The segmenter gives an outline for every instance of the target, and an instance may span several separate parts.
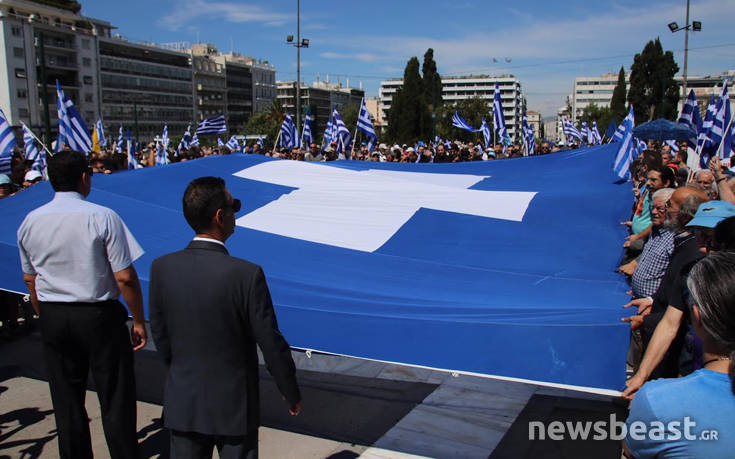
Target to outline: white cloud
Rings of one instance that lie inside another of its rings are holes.
[[[236,2],[199,0],[182,0],[172,9],[171,13],[159,19],[158,24],[167,29],[174,31],[178,30],[192,21],[204,19],[236,23],[259,22],[271,26],[283,25],[290,17],[285,14],[273,12],[257,5]]]

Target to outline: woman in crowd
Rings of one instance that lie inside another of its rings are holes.
[[[704,367],[685,377],[676,379],[660,379],[646,383],[633,401],[627,422],[628,432],[625,441],[626,455],[637,458],[658,457],[704,457],[708,458],[731,457],[735,451],[735,436],[731,433],[735,422],[735,333],[735,252],[716,252],[700,260],[691,270],[687,283],[691,296],[691,316],[694,329],[703,342],[704,354]]]

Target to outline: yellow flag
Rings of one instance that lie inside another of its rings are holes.
[[[92,151],[97,152],[101,152],[101,148],[99,142],[98,134],[96,128],[93,128],[92,137],[93,144],[92,147]]]

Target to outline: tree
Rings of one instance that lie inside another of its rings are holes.
[[[483,138],[481,133],[474,133],[452,126],[452,118],[456,110],[459,111],[462,117],[474,128],[480,128],[483,116],[490,125],[492,130],[492,109],[488,101],[478,97],[462,100],[455,103],[442,105],[437,113],[437,124],[436,131],[439,138],[447,139],[478,142]]]
[[[626,85],[624,68],[621,66],[618,77],[618,80],[613,92],[610,107],[611,116],[615,121],[619,125],[627,114],[626,103]],[[597,125],[600,125],[599,121]]]
[[[265,142],[266,148],[270,149],[275,141],[285,116],[285,111],[278,100],[274,100],[267,108],[259,111],[250,117],[244,128],[248,134],[257,135],[267,135]]]
[[[422,67],[422,76],[425,100],[429,107],[430,111],[435,113],[438,108],[442,105],[442,85],[441,78],[437,71],[436,63],[433,58],[433,49],[429,48],[424,55],[424,59]]]
[[[633,105],[636,122],[640,123],[658,118],[663,118],[675,120],[679,95],[678,85],[673,78],[679,69],[670,50],[664,53],[659,38],[654,41],[649,41],[641,53],[635,55],[630,76],[630,89],[628,95],[628,102]]]
[[[592,128],[593,122],[597,123],[598,130],[602,136],[610,123],[614,118],[611,108],[605,107],[600,107],[593,103],[585,107],[582,114],[579,118],[580,124],[583,120],[587,122],[589,127]],[[618,124],[617,120],[615,124]],[[622,118],[620,118],[621,122]]]
[[[408,62],[404,71],[403,86],[397,90],[392,99],[391,107],[388,113],[388,138],[392,141],[397,141],[411,143],[426,138],[430,134],[431,126],[431,115],[423,94],[423,87],[422,80],[419,74],[419,63],[417,57],[412,57]]]

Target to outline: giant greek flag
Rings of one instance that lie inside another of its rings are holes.
[[[184,248],[194,235],[182,215],[181,198],[186,185],[194,178],[211,175],[223,176],[232,195],[243,200],[243,208],[237,215],[235,232],[227,242],[228,252],[263,266],[283,333],[293,347],[443,369],[582,386],[623,389],[630,327],[622,322],[627,287],[622,275],[616,273],[625,229],[616,223],[630,214],[630,185],[617,185],[610,166],[619,145],[605,145],[560,153],[501,161],[430,164],[345,161],[314,163],[267,158],[261,155],[225,155],[95,177],[89,200],[116,210],[147,253],[135,262],[147,298],[150,263],[158,256]],[[53,198],[50,184],[43,183],[0,202],[0,288],[24,291],[15,233],[26,213]]]

